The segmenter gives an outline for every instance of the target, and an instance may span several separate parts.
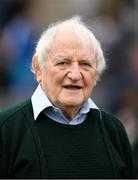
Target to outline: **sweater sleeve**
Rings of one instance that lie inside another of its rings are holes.
[[[33,125],[32,118],[32,114],[30,108],[30,104],[29,106],[26,102],[27,105],[22,104],[19,106],[15,106],[12,108],[7,109],[0,112],[0,178],[8,178],[6,179],[13,178],[41,178],[42,175],[41,170],[42,165],[40,163],[40,155],[41,157],[40,151],[37,144],[35,135],[32,131],[32,128],[30,124],[31,121]]]
[[[114,147],[118,152],[120,156],[123,160],[125,163],[125,167],[126,167],[124,172],[123,173],[123,178],[135,178],[136,176],[134,167],[133,162],[131,148],[126,131],[120,120],[117,119],[117,118],[110,114],[103,112],[103,118],[102,118],[106,132],[107,132],[108,136]]]

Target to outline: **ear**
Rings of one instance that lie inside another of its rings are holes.
[[[37,81],[40,82],[41,80],[41,69],[40,65],[38,61],[38,58],[35,54],[32,59],[32,67],[33,71],[36,76]]]

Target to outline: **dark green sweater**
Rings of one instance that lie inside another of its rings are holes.
[[[86,121],[82,124],[73,126],[60,124],[51,120],[42,112],[36,121],[34,121],[31,100],[26,101],[1,112],[0,115],[0,178],[57,178],[61,179],[74,178],[80,179],[97,178],[135,178],[133,167],[131,152],[130,147],[126,133],[120,121],[111,115],[101,111],[101,113],[97,110],[91,110],[88,114]]]

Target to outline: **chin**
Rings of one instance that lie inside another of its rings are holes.
[[[75,101],[67,101],[63,103],[67,106],[80,106],[84,103],[82,101],[78,101],[74,100]]]

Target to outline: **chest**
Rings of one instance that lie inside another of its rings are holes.
[[[37,121],[38,132],[47,163],[48,173],[48,178],[112,178],[113,176],[111,161],[108,152],[107,148],[102,137],[98,123],[95,120],[92,124],[90,123],[84,123],[78,126],[73,126],[61,125],[57,123],[53,122],[52,123],[48,120],[49,121]]]

